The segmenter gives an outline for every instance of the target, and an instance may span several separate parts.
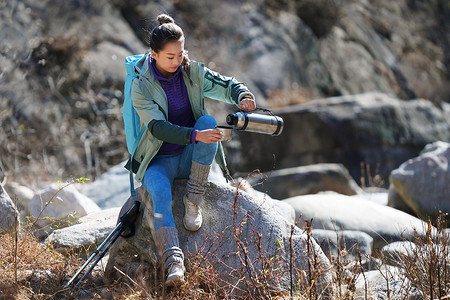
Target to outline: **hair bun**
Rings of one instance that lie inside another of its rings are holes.
[[[175,23],[173,18],[166,14],[160,14],[162,15],[158,15],[157,19],[160,23],[160,25],[167,23]]]

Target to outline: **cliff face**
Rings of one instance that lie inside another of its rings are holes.
[[[0,99],[0,152],[2,173],[12,177],[27,176],[29,181],[41,176],[86,176],[92,178],[118,162],[127,158],[121,114],[122,92],[124,76],[123,60],[125,56],[146,51],[144,28],[153,28],[155,15],[164,11],[172,15],[185,31],[187,48],[192,59],[205,62],[208,66],[226,75],[232,75],[245,82],[255,93],[261,106],[283,106],[299,103],[306,99],[377,91],[390,94],[400,99],[426,98],[436,102],[449,101],[450,9],[448,2],[443,0],[420,1],[409,0],[389,1],[314,1],[310,0],[294,1],[253,0],[241,1],[123,1],[89,0],[55,1],[14,0],[3,3],[0,13]]]

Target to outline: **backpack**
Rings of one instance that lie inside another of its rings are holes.
[[[126,75],[124,89],[123,117],[126,138],[127,148],[130,154],[133,156],[135,151],[144,132],[146,127],[140,128],[140,119],[136,111],[133,106],[131,96],[131,90],[132,82],[137,76],[135,69],[135,65],[138,60],[143,57],[144,54],[129,56],[125,58],[125,66],[127,74]]]
[[[127,148],[131,156],[130,162],[132,164],[133,160],[134,153],[144,132],[146,128],[145,126],[140,130],[140,120],[139,116],[133,106],[131,96],[131,90],[132,82],[137,76],[135,69],[135,65],[138,60],[143,57],[143,53],[138,55],[130,56],[126,57],[125,61],[126,75],[124,89],[124,94],[123,115],[124,125],[126,137]],[[134,186],[134,182],[132,170],[132,165],[130,166],[130,192],[133,199],[136,195]]]

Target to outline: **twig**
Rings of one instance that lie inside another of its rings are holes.
[[[61,93],[58,89],[52,77],[50,76],[48,76],[47,81],[49,85],[51,91],[56,97],[59,100],[64,104],[65,104],[69,107],[70,103],[69,102]]]
[[[113,268],[122,275],[124,276],[140,289],[145,293],[148,298],[151,298],[151,295],[141,286],[129,276],[120,270],[115,266]]]
[[[360,251],[358,246],[357,253],[357,257],[360,268],[360,273],[361,271],[364,280],[364,284],[365,288],[364,287],[365,293],[365,298],[363,299],[367,300],[368,298],[368,285],[366,277],[364,270],[362,266],[362,260]]]
[[[18,220],[18,213],[16,209],[14,212],[14,260],[13,258],[14,264],[14,283],[16,290],[17,292],[18,290],[18,283],[17,264],[18,244],[18,225],[19,227]]]
[[[294,257],[293,252],[294,254],[293,243],[292,238],[294,230],[294,225],[291,225],[291,230],[289,239],[290,251],[290,295],[292,299],[293,297],[293,273]]]

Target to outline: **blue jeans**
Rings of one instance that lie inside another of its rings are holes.
[[[155,223],[155,229],[157,230],[162,227],[175,227],[174,218],[172,212],[172,185],[175,178],[189,178],[192,161],[205,165],[211,165],[217,152],[218,143],[207,144],[199,141],[197,144],[190,144],[186,146],[181,154],[175,155],[158,155],[154,157],[146,171],[142,183],[152,198]],[[207,115],[199,118],[194,126],[194,129],[201,130],[214,129],[217,124],[216,120],[211,116]]]

